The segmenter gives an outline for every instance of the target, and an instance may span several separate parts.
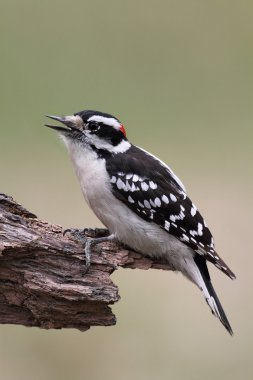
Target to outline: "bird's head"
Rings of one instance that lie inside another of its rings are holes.
[[[63,139],[67,146],[72,146],[76,144],[86,147],[88,146],[92,149],[107,151],[111,153],[118,153],[126,151],[131,146],[127,139],[125,129],[122,123],[115,117],[109,114],[97,111],[89,110],[85,110],[69,116],[56,116],[48,115],[47,117],[58,121],[64,125],[59,126],[48,124],[45,125],[57,131]]]

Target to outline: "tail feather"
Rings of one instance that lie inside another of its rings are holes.
[[[212,285],[209,274],[205,259],[201,255],[196,255],[194,260],[199,270],[200,274],[198,284],[197,284],[200,288],[212,312],[221,322],[230,334],[233,335],[233,332],[222,306],[216,293]]]
[[[224,311],[222,306],[216,293],[213,287],[211,282],[210,281],[205,283],[206,287],[206,289],[202,289],[202,291],[210,308],[211,308],[212,313],[217,317],[218,317],[221,322],[230,334],[231,335],[233,335],[233,331]]]

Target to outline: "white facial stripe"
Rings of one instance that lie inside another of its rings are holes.
[[[89,143],[89,144],[93,144],[97,149],[103,149],[107,150],[111,153],[115,153],[115,154],[119,153],[123,153],[130,149],[131,145],[127,140],[122,140],[118,145],[114,146],[110,144],[110,143],[100,139],[98,136],[94,135],[89,135],[88,137],[87,135],[87,139]]]
[[[110,146],[110,149],[108,149],[110,152],[118,154],[116,153],[123,153],[130,149],[131,145],[128,141],[124,140],[122,140],[118,145],[114,147],[112,146]]]
[[[97,122],[101,122],[105,124],[113,127],[118,130],[119,128],[120,130],[121,125],[115,118],[111,118],[97,115],[94,115],[88,119],[88,122],[93,121]]]

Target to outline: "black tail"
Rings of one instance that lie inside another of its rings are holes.
[[[207,281],[206,284],[206,286],[208,290],[209,295],[211,299],[212,307],[210,304],[208,299],[206,299],[207,302],[211,308],[212,313],[217,316],[220,320],[221,322],[230,334],[231,335],[233,335],[233,331],[227,318],[222,306],[216,293],[212,285],[211,281]]]
[[[229,322],[224,311],[216,293],[212,285],[210,277],[206,263],[206,260],[201,256],[197,254],[194,259],[195,262],[200,272],[202,279],[203,283],[199,285],[212,312],[216,317],[218,317],[221,322],[230,334],[233,335],[233,332]]]

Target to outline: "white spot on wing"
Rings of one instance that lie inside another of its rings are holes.
[[[159,207],[161,206],[161,201],[157,196],[154,201],[156,206]]]
[[[149,188],[148,184],[146,182],[142,182],[141,185],[141,187],[143,191],[147,191]]]
[[[170,217],[169,217],[172,222],[174,222],[178,219],[177,216],[178,215],[170,215]]]
[[[125,186],[124,191],[127,191],[125,192],[130,191],[131,191],[131,187],[128,181],[127,180]]]
[[[147,208],[151,209],[151,207],[148,201],[146,200],[144,200],[144,206]]]
[[[132,185],[130,189],[131,192],[139,191],[140,190],[138,186],[136,186],[133,182]]]
[[[185,215],[183,211],[181,209],[179,216],[180,214],[180,219],[184,219]]]
[[[131,196],[129,194],[128,198],[128,202],[131,203],[135,203],[135,202]]]
[[[170,193],[170,198],[174,203],[175,201],[176,203],[177,199],[174,194]]]
[[[157,189],[157,184],[152,181],[150,181],[149,184],[150,188],[154,190]]]
[[[198,235],[201,236],[203,235],[203,224],[202,223],[198,223]]]
[[[196,215],[197,209],[195,205],[193,204],[192,203],[191,211],[191,215],[194,217]]]
[[[170,228],[170,221],[169,223],[166,219],[165,221],[164,227],[168,232]]]
[[[190,242],[188,241],[190,240],[189,237],[185,234],[184,233],[180,239],[182,241]]]
[[[176,220],[180,220],[184,219],[185,215],[183,211],[181,210],[179,214],[174,215],[170,215],[170,220],[174,222],[176,222]]]
[[[124,189],[125,189],[125,185],[123,181],[119,178],[117,180],[117,186],[119,190]]]
[[[117,180],[115,176],[112,176],[110,182],[112,183],[116,183]]]
[[[135,182],[139,181],[139,176],[135,174],[134,173],[132,180],[134,182]]]
[[[167,204],[169,203],[169,200],[167,196],[165,195],[162,196],[162,201]]]

